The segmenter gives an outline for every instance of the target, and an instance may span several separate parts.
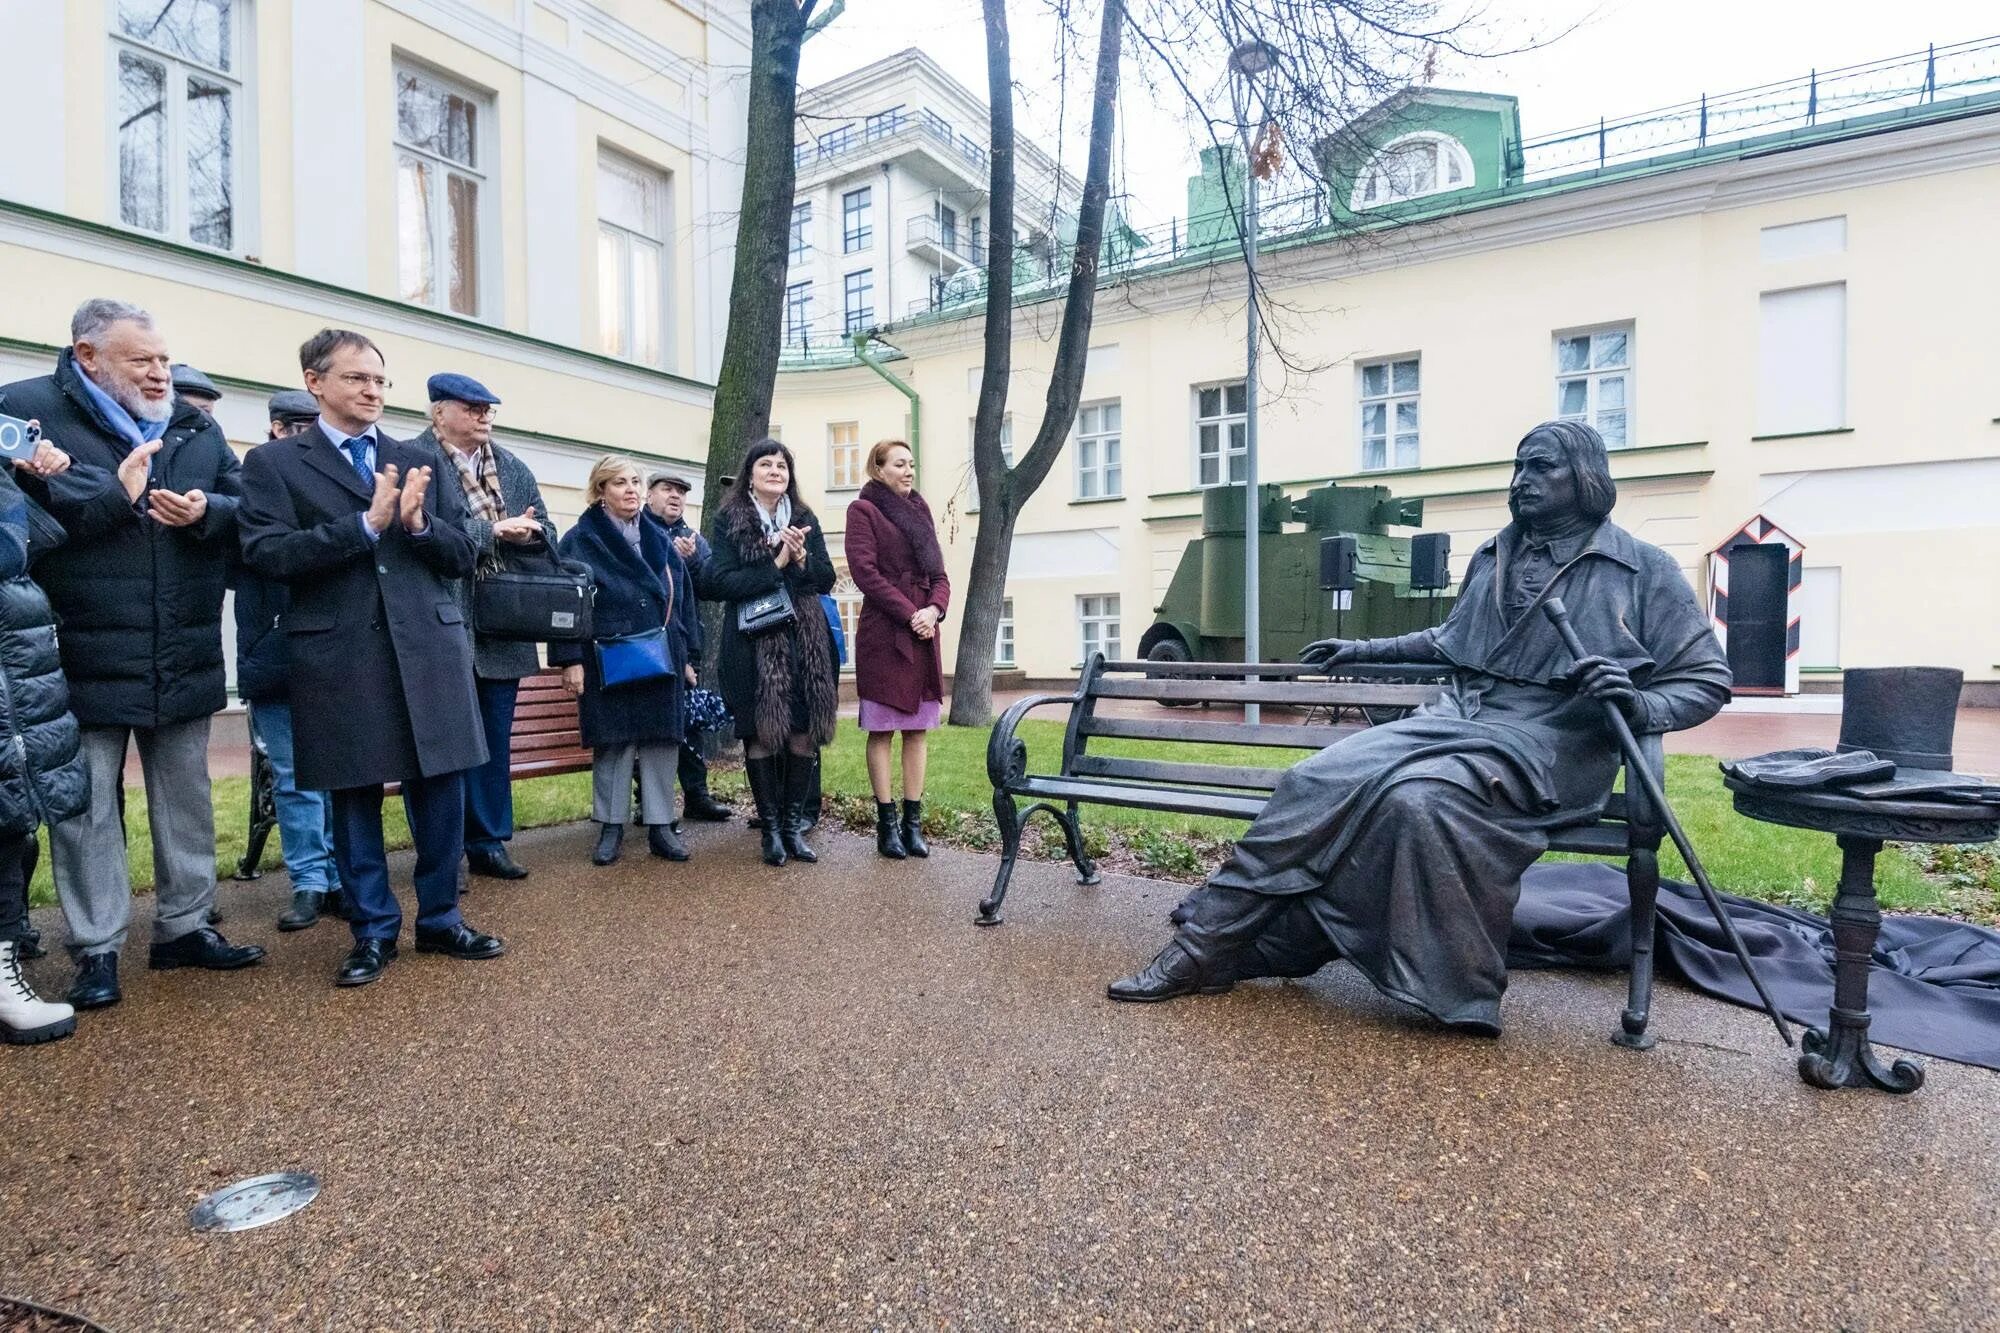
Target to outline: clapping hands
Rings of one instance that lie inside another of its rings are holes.
[[[395,464],[388,464],[376,473],[375,488],[364,520],[370,531],[378,535],[386,531],[392,521],[400,521],[405,530],[414,536],[427,530],[428,521],[423,504],[433,472],[428,466],[415,468],[399,483],[399,470]]]
[[[543,534],[535,516],[535,506],[529,506],[521,515],[496,521],[491,528],[495,539],[515,544],[530,544],[541,539]]]
[[[783,530],[775,562],[780,569],[790,564],[804,564],[806,560],[806,540],[807,528],[793,524]]]

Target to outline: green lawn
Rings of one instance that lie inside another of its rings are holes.
[[[1838,875],[1839,854],[1831,837],[1753,822],[1735,815],[1713,759],[1672,755],[1668,761],[1668,794],[1719,889],[1825,911]],[[1990,848],[1883,857],[1877,875],[1885,907],[1942,912],[1988,921],[2000,919],[2000,860]],[[1128,853],[1139,868],[1183,878],[1192,877],[1241,826],[1237,821],[1087,806],[1083,817],[1094,856],[1115,845]],[[946,727],[932,735],[926,813],[945,839],[984,849],[997,841],[985,768],[986,731]],[[845,724],[825,757],[825,783],[834,817],[860,829],[873,821],[860,732]],[[524,781],[516,785],[517,823],[526,828],[588,818],[589,776],[577,774]],[[1221,745],[1195,746],[1113,741],[1092,746],[1108,753],[1276,767],[1291,763],[1304,752]],[[219,864],[227,875],[241,856],[247,833],[247,779],[231,778],[214,783]],[[1034,771],[1052,771],[1059,760],[1064,726],[1059,720],[1029,719],[1021,729]],[[127,791],[133,883],[150,886],[153,870],[142,790]],[[391,848],[409,845],[399,801],[385,805]],[[715,787],[725,798],[742,795],[741,771],[724,769],[715,774]],[[36,903],[50,901],[52,888],[45,855],[34,885]],[[1031,836],[1030,854],[1060,855],[1059,842]],[[1685,878],[1680,859],[1669,851],[1664,858],[1666,874]],[[280,866],[275,835],[265,851],[266,868]]]

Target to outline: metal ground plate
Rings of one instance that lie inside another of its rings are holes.
[[[190,1222],[195,1232],[232,1232],[257,1228],[282,1219],[302,1209],[318,1195],[320,1185],[314,1175],[303,1172],[279,1172],[238,1181],[206,1196],[190,1212]]]

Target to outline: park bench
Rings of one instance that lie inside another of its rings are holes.
[[[1084,847],[1078,807],[1090,804],[1250,821],[1260,813],[1285,769],[1125,756],[1092,750],[1092,742],[1113,740],[1320,749],[1360,729],[1361,724],[1333,725],[1293,719],[1248,724],[1229,715],[1213,718],[1187,705],[1239,706],[1254,702],[1289,719],[1354,716],[1415,707],[1436,696],[1436,667],[1386,665],[1340,669],[1341,680],[1304,664],[1112,661],[1093,653],[1073,695],[1035,695],[1011,705],[993,727],[986,756],[1003,853],[991,892],[979,905],[977,925],[997,925],[1028,820],[1041,811],[1059,825],[1081,885],[1097,884],[1098,874]],[[1635,783],[1611,795],[1599,819],[1552,832],[1550,851],[1624,859],[1632,907],[1633,960],[1626,1007],[1614,1042],[1641,1050],[1649,1047],[1653,925],[1663,827]],[[1032,709],[1065,704],[1069,710],[1058,772],[1030,774],[1026,744],[1015,733]],[[1156,717],[1120,715],[1100,709],[1103,701],[1137,701],[1174,707]],[[1664,752],[1658,735],[1639,738],[1653,772],[1664,780]],[[1432,683],[1408,683],[1429,674]]]
[[[568,694],[559,671],[545,669],[521,680],[510,736],[510,779],[518,779],[590,771],[592,752],[581,744],[577,699]],[[252,742],[249,833],[246,850],[233,876],[238,880],[257,879],[262,873],[259,866],[268,840],[276,825],[274,772],[262,750]],[[392,795],[401,790],[398,783],[386,788]]]

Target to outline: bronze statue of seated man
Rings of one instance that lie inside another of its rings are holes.
[[[1614,700],[1639,735],[1684,729],[1713,716],[1728,698],[1731,676],[1721,647],[1675,559],[1608,521],[1616,496],[1603,439],[1586,423],[1556,420],[1533,428],[1518,445],[1508,499],[1513,522],[1475,550],[1451,615],[1438,627],[1384,640],[1324,640],[1305,649],[1305,660],[1330,669],[1354,662],[1409,662],[1448,665],[1450,679],[1437,698],[1408,717],[1347,736],[1289,770],[1221,868],[1176,910],[1177,935],[1148,966],[1108,987],[1113,1000],[1147,1002],[1221,991],[1248,977],[1308,975],[1336,956],[1348,958],[1379,990],[1463,1031],[1497,1037],[1509,931],[1522,873],[1546,850],[1552,829],[1595,820],[1611,789],[1620,758],[1599,701]],[[1590,657],[1574,661],[1539,607],[1552,595],[1563,598]]]

